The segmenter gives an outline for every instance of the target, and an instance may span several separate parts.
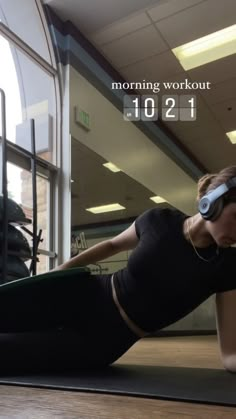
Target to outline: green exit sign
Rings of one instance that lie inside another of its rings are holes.
[[[76,123],[77,123],[87,130],[90,130],[91,128],[90,117],[89,113],[88,113],[82,109],[78,107],[76,107],[75,110],[75,119]]]

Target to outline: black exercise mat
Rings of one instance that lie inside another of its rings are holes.
[[[0,384],[25,386],[56,389],[71,390],[132,396],[177,401],[228,406],[232,406],[236,407],[236,374],[230,373],[225,370],[216,369],[152,366],[128,365],[117,364],[100,370],[83,370],[72,373],[34,374],[0,376]]]

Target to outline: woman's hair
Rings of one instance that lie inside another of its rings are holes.
[[[212,190],[216,188],[230,179],[234,177],[236,177],[236,165],[232,166],[230,166],[225,168],[219,172],[214,174],[207,174],[200,178],[198,181],[197,202],[207,193]],[[230,198],[235,201],[236,197],[236,188],[232,188],[225,196],[225,198],[230,201]]]

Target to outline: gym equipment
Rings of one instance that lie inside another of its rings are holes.
[[[2,225],[2,240],[1,244],[2,264],[1,268],[2,274],[1,282],[5,283],[9,278],[7,280],[7,267],[8,245],[8,224],[14,224],[22,226],[22,228],[26,230],[25,226],[23,225],[31,223],[31,220],[26,218],[23,210],[13,199],[8,198],[7,179],[7,172],[8,150],[6,131],[6,99],[4,90],[0,88],[0,105],[1,110],[0,115],[0,124],[2,127],[0,150],[1,183],[0,188],[1,193],[0,200],[0,222]],[[34,118],[30,120],[31,153],[30,158],[32,177],[32,199],[33,203],[32,226],[32,233],[28,231],[32,236],[32,251],[30,271],[33,275],[36,275],[38,258],[37,257],[38,244],[41,239],[42,229],[37,236],[37,194],[36,163],[35,129],[35,123]]]
[[[10,281],[21,279],[27,277],[29,277],[30,273],[29,270],[25,264],[19,257],[15,256],[8,255],[7,260],[7,265],[6,263],[7,269],[7,275],[6,279],[7,283]],[[3,279],[2,276],[2,265],[3,267],[2,257],[0,253],[0,285]]]
[[[22,232],[9,223],[20,225],[29,224],[32,220],[27,220],[22,209],[14,200],[7,198],[7,229],[5,226],[3,216],[4,211],[3,210],[4,200],[3,196],[0,196],[0,284],[7,283],[21,278],[28,277],[31,273],[23,261],[31,258],[31,251],[27,240],[22,233]],[[6,246],[7,254],[6,256],[3,246],[6,238]]]
[[[27,219],[24,212],[20,206],[12,199],[8,198],[7,201],[7,206],[8,222],[10,223],[23,224],[27,224],[31,223],[31,220]],[[3,219],[2,220],[3,208],[3,196],[0,196],[0,223],[2,223]]]
[[[72,390],[111,394],[115,394],[148,398],[196,403],[201,403],[215,405],[232,406],[236,407],[236,375],[220,369],[196,368],[157,366],[127,365],[116,364],[100,369],[93,369],[87,370],[83,369],[71,372],[65,372],[65,371],[53,373],[48,372],[38,373],[0,373],[0,384],[7,384],[23,386],[58,389],[71,391]],[[2,338],[0,334],[0,346]]]
[[[236,188],[236,177],[232,177],[234,178],[229,179],[226,183],[222,184],[213,190],[210,191],[200,199],[198,207],[198,209],[200,213],[204,219],[213,221],[217,219],[221,213],[224,205],[224,196],[230,189],[235,188]]]
[[[29,259],[31,255],[31,252],[29,244],[27,240],[20,230],[11,225],[8,225],[8,254],[16,253],[20,253],[23,257],[23,259]],[[0,252],[1,250],[1,244],[3,240],[3,236],[2,227],[0,224]]]
[[[6,233],[5,230],[2,216],[3,214],[3,197],[0,197],[0,217],[1,221],[0,226],[0,284],[5,282],[7,283],[16,280],[20,278],[28,277],[31,273],[23,261],[24,260],[31,259],[31,251],[27,240],[20,230],[19,230],[9,223],[13,221],[16,225],[21,223],[25,224],[27,222],[23,211],[18,204],[17,204],[11,199],[7,199],[8,217],[8,221]],[[5,233],[7,236],[7,256],[5,256],[3,250],[4,237]]]

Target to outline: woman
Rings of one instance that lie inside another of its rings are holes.
[[[188,216],[178,210],[154,208],[146,211],[126,230],[117,236],[92,247],[55,269],[50,275],[53,280],[37,281],[32,280],[27,286],[9,289],[3,296],[0,292],[0,332],[5,333],[4,338],[0,339],[0,356],[4,356],[6,368],[11,364],[15,369],[20,361],[23,368],[55,369],[105,366],[114,362],[142,337],[167,326],[184,317],[216,292],[217,324],[223,364],[228,371],[236,371],[236,336],[234,325],[234,319],[236,315],[236,288],[235,265],[236,249],[230,246],[236,242],[236,166],[231,166],[213,175],[205,175],[198,181],[198,198],[199,212],[192,216]],[[133,249],[126,267],[110,275],[91,275],[71,268],[82,267],[105,259],[119,252]],[[62,275],[67,273],[68,277],[62,281]],[[17,341],[13,332],[17,332],[19,337]],[[16,350],[15,340],[18,345]]]

